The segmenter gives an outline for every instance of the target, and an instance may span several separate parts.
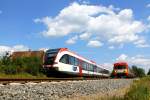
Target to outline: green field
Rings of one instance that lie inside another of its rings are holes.
[[[42,74],[36,75],[38,76],[34,76],[30,74],[26,73],[22,73],[11,75],[13,74],[10,75],[9,73],[8,75],[3,73],[0,73],[0,78],[32,78],[30,79],[37,78],[48,78],[46,75]]]
[[[135,80],[123,97],[115,97],[115,96],[109,99],[112,100],[150,100],[150,76],[148,76],[143,78],[142,78],[138,80]]]

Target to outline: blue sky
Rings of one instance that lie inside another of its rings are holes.
[[[110,67],[113,63],[117,61],[124,60],[130,63],[130,65],[135,64],[146,69],[146,70],[150,68],[150,55],[149,53],[150,49],[149,45],[150,45],[150,8],[150,0],[113,0],[0,0],[0,52],[3,52],[5,50],[28,50],[26,49],[38,50],[41,48],[55,48],[66,47],[75,52],[85,57],[93,60],[101,64],[105,64],[105,66]]]

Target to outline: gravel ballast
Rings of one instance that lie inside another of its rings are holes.
[[[0,100],[57,100],[61,98],[69,98],[79,96],[83,96],[98,93],[104,93],[113,90],[123,88],[130,85],[133,81],[132,79],[103,79],[101,80],[93,80],[83,81],[79,81],[55,82],[51,82],[33,83],[28,83],[24,84],[12,83],[8,85],[0,85]]]

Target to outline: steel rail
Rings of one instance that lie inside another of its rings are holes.
[[[77,78],[32,78],[34,79],[28,78],[0,78],[0,83],[3,84],[14,83],[12,82],[20,83],[35,82],[39,83],[40,82],[51,82],[55,81],[53,82],[67,81],[73,81],[88,80],[100,80],[100,78],[86,78],[81,77]]]
[[[60,82],[65,81],[63,82],[68,81],[77,81],[92,80],[100,80],[111,79],[115,79],[113,78],[91,78],[80,77],[76,78],[32,78],[34,79],[28,78],[0,78],[0,84],[6,85],[10,83],[19,83],[24,84],[30,82],[36,83],[45,82]],[[121,79],[119,78],[114,78],[117,79]],[[128,77],[127,79],[129,79]]]

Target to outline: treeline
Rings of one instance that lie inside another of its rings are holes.
[[[14,59],[10,59],[12,58],[5,56],[1,59],[0,60],[0,73],[9,74],[15,74],[26,73],[30,74],[34,76],[36,76],[43,73],[42,64],[42,59],[41,59],[37,57],[18,57]]]
[[[148,75],[150,75],[150,68],[149,70],[146,74],[145,71],[143,68],[136,67],[138,66],[133,65],[132,68],[133,71],[137,77],[142,77]]]
[[[150,75],[150,68],[147,74],[148,75]]]
[[[136,77],[142,77],[146,76],[145,71],[143,68],[140,68],[134,65],[132,66],[132,70]]]

